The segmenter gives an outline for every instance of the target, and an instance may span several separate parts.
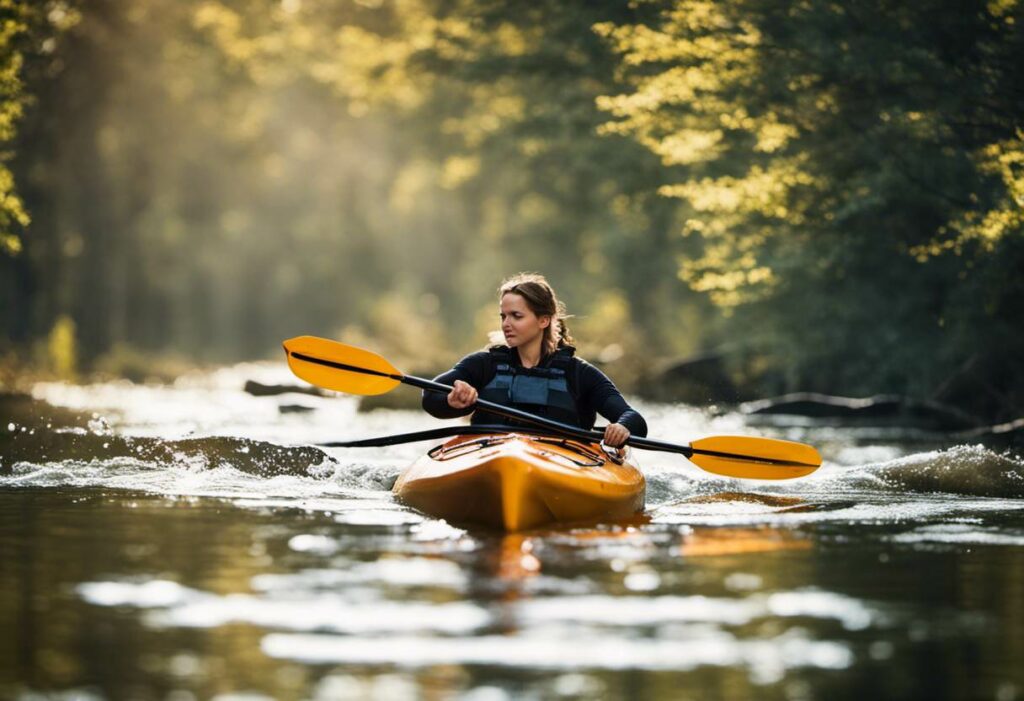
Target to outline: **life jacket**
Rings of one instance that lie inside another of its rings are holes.
[[[574,397],[570,389],[569,375],[575,371],[573,359],[575,349],[569,345],[558,349],[544,366],[526,368],[513,363],[513,350],[507,347],[491,348],[489,352],[496,368],[495,376],[479,393],[479,398],[504,406],[508,406],[574,426],[582,425]],[[493,415],[481,410],[474,414],[472,423],[505,423],[515,425],[528,425],[517,421]]]

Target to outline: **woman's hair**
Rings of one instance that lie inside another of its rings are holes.
[[[542,274],[530,273],[520,273],[503,281],[499,288],[499,300],[509,293],[520,295],[534,314],[538,316],[550,316],[552,320],[548,327],[544,329],[542,343],[542,353],[546,355],[554,352],[560,347],[573,344],[574,341],[564,320],[569,316],[566,312],[565,306],[557,297],[553,289]]]

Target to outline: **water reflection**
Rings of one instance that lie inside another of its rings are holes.
[[[29,698],[33,691],[98,698],[471,698],[726,698],[1010,698],[1024,689],[1021,677],[1024,551],[1023,503],[1009,491],[1020,465],[977,448],[900,458],[911,447],[858,445],[830,426],[835,461],[812,479],[790,484],[739,483],[698,474],[670,456],[645,455],[650,511],[636,522],[504,535],[464,530],[396,505],[387,486],[424,446],[402,446],[372,452],[292,450],[282,444],[342,438],[336,427],[367,434],[420,428],[421,416],[399,412],[354,418],[323,399],[303,418],[281,417],[271,399],[244,398],[224,388],[191,385],[183,390],[108,388],[96,394],[51,386],[45,391],[88,413],[100,399],[117,404],[106,425],[50,436],[26,414],[0,441],[6,473],[0,476],[0,625],[0,698]],[[650,415],[712,433],[696,413],[665,407]],[[153,401],[169,401],[173,421],[162,426]],[[883,456],[884,465],[865,465],[850,456]],[[201,395],[208,403],[198,415],[187,413]],[[206,435],[183,437],[184,426]]]
[[[877,671],[875,660],[904,659],[917,645],[982,639],[993,629],[956,618],[937,628],[881,588],[857,589],[879,573],[876,550],[818,551],[820,537],[798,530],[774,528],[615,526],[504,536],[474,534],[430,520],[402,527],[354,526],[327,515],[254,511],[208,500],[169,503],[156,497],[101,495],[83,502],[78,495],[44,490],[35,494],[37,516],[22,527],[27,559],[10,571],[23,592],[45,592],[45,609],[28,604],[14,635],[19,649],[31,651],[18,677],[35,688],[78,688],[92,683],[109,697],[160,698],[178,688],[205,698],[249,688],[276,698],[315,698],[321,694],[387,689],[419,698],[428,687],[455,692],[493,683],[511,693],[502,679],[521,678],[541,698],[558,687],[623,691],[624,673],[653,675],[639,698],[672,698],[678,683],[714,689],[721,682],[743,694],[782,699],[791,685],[847,670],[858,680]],[[108,651],[96,658],[79,654],[83,645]],[[904,629],[922,637],[909,648],[901,640]],[[12,597],[3,596],[4,620],[10,620]],[[102,662],[111,650],[120,655],[117,665]],[[47,557],[57,543],[64,543],[57,557]],[[3,513],[12,513],[7,493]]]
[[[763,553],[784,550],[806,550],[813,547],[813,540],[802,534],[767,526],[756,528],[702,528],[696,529],[685,537],[680,547],[680,554],[685,557],[708,557],[749,553]]]
[[[538,576],[541,570],[541,562],[534,554],[534,538],[520,534],[512,534],[502,537],[498,549],[497,577],[502,580],[511,580],[515,581]]]

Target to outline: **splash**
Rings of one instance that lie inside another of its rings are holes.
[[[924,493],[946,493],[985,497],[1016,499],[1024,498],[1024,462],[1008,454],[999,454],[981,445],[961,445],[945,450],[913,454],[882,463],[847,470],[844,475],[852,485],[873,486],[888,490]]]

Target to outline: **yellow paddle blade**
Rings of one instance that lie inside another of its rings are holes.
[[[396,369],[384,358],[367,350],[330,340],[311,336],[301,336],[286,340],[283,344],[291,371],[300,378],[316,386],[336,391],[361,395],[376,395],[386,393],[401,383],[402,373]]]
[[[813,472],[821,465],[822,458],[814,447],[805,444],[776,439],[740,436],[715,436],[692,441],[691,446],[695,452],[689,459],[698,466],[713,473],[735,478],[776,480],[802,477]]]

